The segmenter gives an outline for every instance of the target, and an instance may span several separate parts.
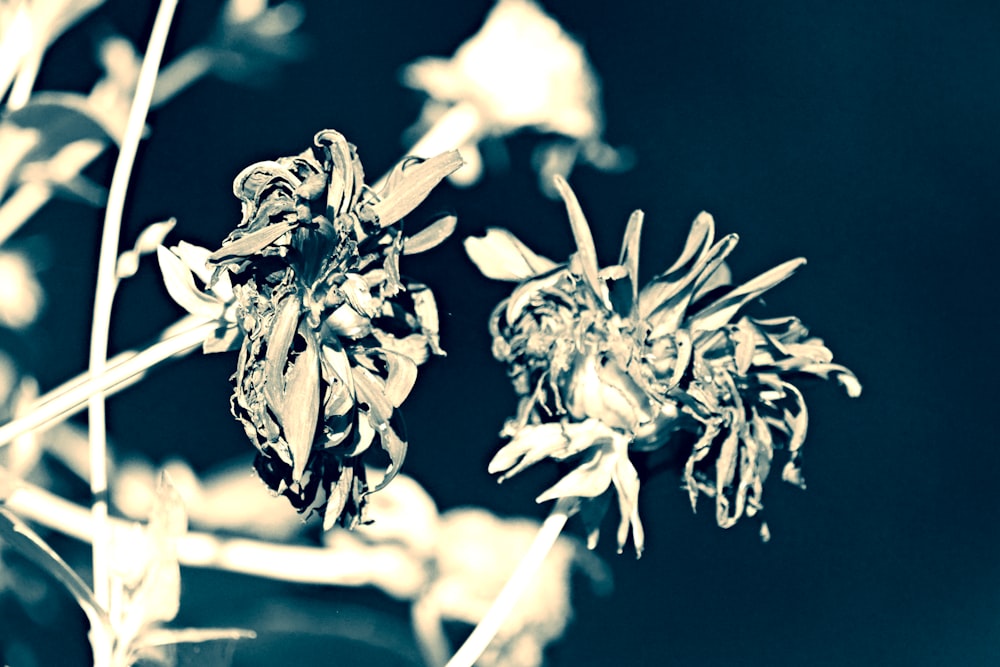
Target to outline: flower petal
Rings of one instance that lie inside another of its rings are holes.
[[[457,225],[457,217],[453,215],[448,215],[440,218],[415,234],[404,239],[403,246],[403,255],[411,255],[421,253],[436,247],[452,235]]]
[[[718,329],[730,322],[742,306],[749,301],[761,295],[789,277],[800,267],[805,264],[805,258],[798,258],[779,265],[759,275],[728,293],[691,317],[689,327],[693,331]]]
[[[440,181],[463,165],[464,161],[458,151],[453,150],[426,160],[412,158],[401,161],[389,176],[386,185],[379,194],[379,200],[372,205],[373,212],[377,215],[380,225],[384,227],[394,223],[403,218],[419,205]]]
[[[497,280],[520,281],[529,279],[552,270],[557,264],[553,261],[535,253],[506,229],[492,227],[487,229],[484,237],[469,237],[464,240],[464,247],[469,257],[486,277]]]
[[[563,199],[567,210],[571,228],[577,247],[577,251],[574,255],[574,265],[578,264],[585,282],[591,289],[594,295],[604,304],[607,309],[611,311],[611,304],[603,286],[598,277],[598,262],[596,250],[590,228],[578,200],[569,185],[562,177],[557,175],[553,180],[556,188]]]
[[[157,257],[164,283],[168,293],[175,302],[191,314],[201,315],[213,319],[220,317],[223,313],[225,308],[223,304],[204,293],[196,287],[190,270],[183,260],[167,248],[160,245],[157,249]]]

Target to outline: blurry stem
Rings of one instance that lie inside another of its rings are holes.
[[[215,57],[212,50],[206,47],[194,47],[175,59],[162,69],[158,77],[151,102],[151,108],[157,108],[165,103],[211,71],[215,63]]]
[[[138,351],[123,352],[108,361],[103,372],[97,375],[86,373],[71,380],[44,395],[25,411],[25,416],[0,426],[0,447],[22,435],[37,430],[46,428],[79,412],[92,396],[100,394],[109,395],[126,387],[140,378],[149,369],[173,357],[185,354],[198,348],[212,332],[221,325],[215,320],[208,321],[194,316],[187,316],[170,328],[168,333],[148,347]]]
[[[115,273],[123,211],[132,169],[143,132],[156,78],[177,0],[161,0],[158,9],[140,71],[121,146],[114,170],[108,196],[100,249],[91,337],[89,371],[95,377],[103,373],[106,366],[112,304],[117,281]],[[107,478],[107,452],[104,395],[99,393],[89,399],[90,486],[93,497],[92,513],[95,536],[93,543],[93,585],[96,599],[107,611],[110,594],[110,542],[108,533]],[[110,655],[96,655],[98,650],[109,650],[95,641],[95,664],[110,659]]]
[[[191,531],[178,538],[176,543],[179,562],[184,566],[215,569],[276,580],[307,584],[346,586],[379,585],[381,573],[396,571],[407,564],[410,556],[401,552],[387,552],[360,556],[355,552],[340,553],[328,548],[280,544],[254,539],[220,537],[209,533]],[[3,504],[18,516],[82,541],[92,541],[94,537],[93,525],[87,509],[40,488],[20,480],[10,481],[0,468],[0,487],[14,484]],[[113,530],[130,530],[137,522],[112,518],[107,521]]]
[[[556,542],[568,518],[577,511],[578,498],[560,498],[540,528],[527,552],[487,612],[463,644],[445,667],[472,667],[489,645],[516,604],[531,584],[544,559]]]
[[[407,156],[429,158],[451,150],[457,149],[465,145],[479,133],[483,125],[481,114],[473,104],[466,102],[460,102],[448,109],[406,153]],[[388,173],[371,187],[376,191],[380,191],[386,183]]]
[[[4,32],[0,39],[0,99],[4,96],[18,72],[25,58],[32,49],[32,22],[30,14],[29,3],[23,0],[16,3],[17,7]]]

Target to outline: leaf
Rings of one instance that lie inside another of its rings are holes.
[[[419,205],[439,182],[462,166],[464,162],[458,151],[453,150],[425,160],[408,159],[400,162],[387,178],[386,185],[379,194],[379,200],[371,206],[377,217],[381,226],[385,227],[399,221]]]
[[[157,249],[157,257],[164,284],[168,293],[174,301],[188,312],[195,315],[200,315],[210,319],[216,319],[222,316],[225,306],[219,301],[199,290],[195,284],[191,272],[185,263],[175,253],[160,245]]]
[[[92,628],[103,627],[110,634],[110,620],[89,588],[69,565],[25,523],[5,508],[0,507],[0,538],[26,558],[46,571],[64,587],[76,601],[87,617]]]
[[[157,252],[165,237],[176,226],[176,219],[171,219],[149,225],[139,235],[133,247],[119,256],[116,267],[116,276],[119,280],[133,277],[138,270],[140,257],[155,251]]]
[[[448,215],[440,218],[415,234],[405,238],[403,244],[403,255],[409,255],[418,254],[434,248],[443,242],[453,234],[457,225],[457,217],[453,215]]]
[[[154,624],[173,620],[179,610],[180,600],[180,572],[176,550],[176,541],[187,532],[187,514],[183,501],[168,474],[164,471],[159,478],[148,522],[144,530],[152,544],[152,561],[146,564],[145,571],[140,585],[129,601],[128,615],[136,615],[129,621],[136,629]]]
[[[469,237],[464,240],[464,247],[467,254],[483,275],[491,279],[510,281],[522,281],[548,272],[557,266],[555,262],[535,253],[506,229],[489,227],[484,237]]]

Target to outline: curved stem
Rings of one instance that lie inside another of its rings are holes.
[[[536,574],[544,559],[556,542],[567,520],[577,510],[578,500],[574,498],[560,498],[547,518],[543,523],[529,549],[485,615],[464,643],[447,664],[446,667],[471,667],[487,648],[514,607],[529,585],[533,583]]]
[[[169,29],[178,0],[161,0],[142,64],[123,139],[112,177],[101,240],[91,337],[89,371],[92,376],[102,375],[106,366],[111,313],[117,282],[115,273],[122,217],[132,169],[145,126],[146,119]],[[93,585],[96,599],[106,610],[110,599],[109,544],[107,537],[107,462],[104,396],[99,393],[89,399],[90,468],[91,488],[94,499],[92,509],[95,537],[93,544]]]

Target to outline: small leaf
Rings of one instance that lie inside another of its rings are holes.
[[[162,222],[151,224],[140,233],[132,249],[120,254],[116,267],[116,278],[125,279],[134,276],[138,270],[140,257],[158,250],[167,234],[176,226],[175,218]]]
[[[199,290],[195,284],[191,272],[183,261],[175,253],[160,245],[157,249],[157,258],[165,286],[172,299],[189,313],[213,319],[220,318],[224,311],[224,307],[222,303]]]
[[[27,559],[42,568],[60,583],[72,596],[88,618],[92,628],[103,627],[110,633],[110,620],[89,588],[70,566],[26,524],[5,508],[0,507],[0,538],[8,545],[16,550]]]
[[[549,259],[535,253],[506,229],[492,227],[487,229],[484,237],[467,237],[464,242],[465,250],[472,261],[486,277],[497,280],[514,281],[522,281],[548,272],[556,267],[556,263]]]
[[[415,234],[404,239],[403,246],[403,255],[419,254],[438,246],[453,234],[457,225],[457,217],[453,215],[448,215],[437,220]]]

